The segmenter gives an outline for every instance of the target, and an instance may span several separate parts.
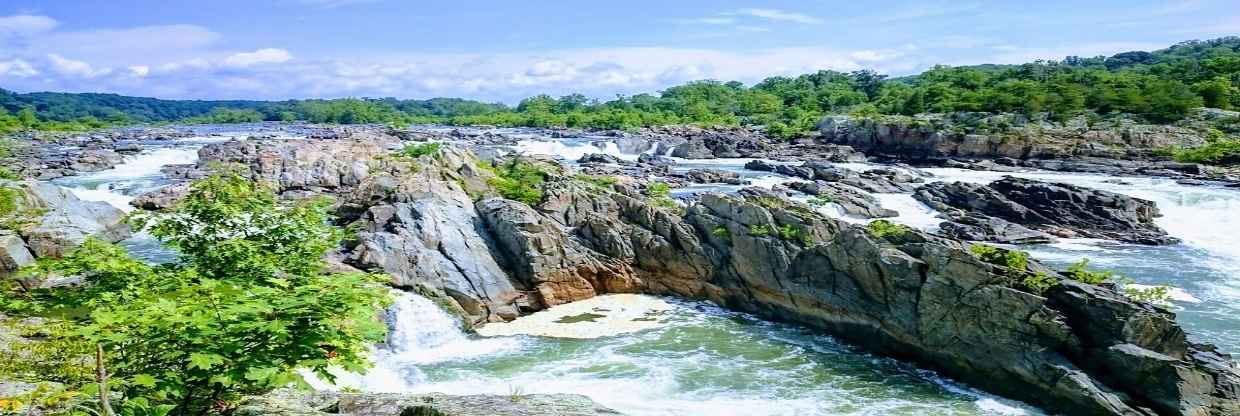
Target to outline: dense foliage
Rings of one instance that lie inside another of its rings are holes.
[[[384,339],[385,327],[375,314],[387,303],[387,291],[376,277],[362,274],[327,274],[321,257],[338,243],[341,233],[327,223],[326,206],[322,201],[280,204],[271,191],[233,173],[221,173],[195,183],[189,195],[171,212],[138,218],[134,223],[180,254],[180,261],[155,267],[132,258],[120,247],[91,240],[60,260],[44,261],[28,272],[35,276],[82,276],[87,284],[75,287],[26,291],[11,289],[0,298],[0,310],[15,316],[41,315],[63,317],[64,327],[48,335],[55,342],[99,347],[112,381],[108,385],[130,406],[149,406],[184,415],[226,410],[235,399],[301,380],[300,368],[331,380],[330,366],[357,372],[366,369],[368,346]],[[78,379],[71,389],[98,389]],[[77,356],[72,363],[92,366]],[[21,378],[19,372],[2,378]],[[38,375],[38,381],[53,375]]]

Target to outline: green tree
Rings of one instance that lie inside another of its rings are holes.
[[[302,381],[298,369],[307,369],[331,381],[330,366],[358,372],[366,370],[368,346],[383,340],[385,327],[375,314],[388,302],[387,291],[375,277],[362,274],[326,274],[322,255],[338,243],[340,231],[328,225],[323,201],[290,204],[279,204],[271,191],[234,173],[221,173],[195,183],[190,193],[172,212],[139,218],[135,223],[181,254],[178,262],[154,267],[130,258],[122,248],[92,240],[59,261],[40,264],[34,274],[82,275],[88,284],[78,288],[36,292],[31,307],[89,311],[66,336],[103,347],[116,387],[125,399],[175,406],[177,415],[199,415],[239,397]],[[23,306],[11,302],[6,309]]]

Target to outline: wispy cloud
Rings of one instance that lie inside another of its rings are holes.
[[[782,21],[806,24],[818,24],[823,23],[822,19],[802,13],[793,12],[776,9],[764,8],[747,8],[725,13],[725,15],[747,16],[757,18],[775,21]]]

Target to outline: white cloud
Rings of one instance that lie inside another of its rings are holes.
[[[283,63],[292,59],[292,55],[287,50],[276,48],[265,48],[251,52],[239,53],[228,56],[223,61],[224,66],[237,67],[246,67],[263,64],[268,64]]]
[[[15,77],[25,78],[40,74],[30,63],[21,59],[14,59],[7,61],[0,61],[0,77],[8,76]]]
[[[189,59],[203,54],[205,49],[221,39],[221,35],[201,26],[178,24],[174,25],[144,26],[131,28],[77,31],[52,31],[30,38],[23,42],[6,45],[0,38],[0,47],[33,56],[53,53],[87,61],[99,65],[128,65],[132,59],[139,58],[149,62],[162,62]]]
[[[128,69],[133,76],[142,77],[147,76],[150,72],[150,67],[142,65],[135,65],[133,66],[129,66]]]
[[[804,14],[776,9],[762,8],[747,8],[734,11],[726,14],[733,15],[740,15],[776,21],[784,21],[807,24],[819,24],[824,21],[819,18]]]
[[[58,25],[57,21],[51,18],[45,16],[25,15],[16,15],[12,16],[0,17],[0,36],[25,36],[50,31]]]
[[[96,70],[87,62],[69,59],[56,54],[48,54],[47,57],[50,62],[52,70],[60,74],[73,77],[87,78],[91,78],[111,72],[106,69]]]

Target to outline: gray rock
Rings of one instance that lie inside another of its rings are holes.
[[[158,189],[138,196],[129,202],[131,206],[144,210],[163,210],[172,207],[189,193],[190,189],[190,183],[186,182],[182,182],[162,187]]]
[[[241,416],[281,415],[286,416],[326,416],[332,414],[341,414],[357,416],[588,416],[619,415],[620,413],[600,405],[585,396],[566,394],[471,395],[419,394],[349,393],[314,392],[307,393],[280,390],[264,396],[249,398],[240,405],[234,414]]]
[[[1141,244],[1173,244],[1180,240],[1170,236],[1154,223],[1154,218],[1160,216],[1157,206],[1152,202],[1105,191],[1090,189],[1067,184],[1049,183],[1012,177],[1005,178],[986,185],[959,182],[951,183],[932,183],[918,189],[913,197],[954,219],[963,218],[967,214],[994,217],[1057,236],[1101,238]],[[970,225],[979,226],[988,223],[1000,225],[1005,223],[981,220],[976,216]],[[993,230],[987,234],[1003,234],[1003,231]]]
[[[34,256],[27,248],[22,238],[15,233],[8,231],[0,230],[0,276],[17,270],[21,267],[35,262]]]
[[[84,242],[89,237],[97,238],[108,242],[115,242],[129,237],[131,233],[129,226],[124,221],[124,212],[104,202],[92,201],[82,201],[65,188],[42,182],[27,181],[18,183],[19,195],[19,209],[43,213],[31,221],[31,225],[24,227],[19,231],[31,253],[36,257],[58,257]]]
[[[822,197],[840,206],[846,214],[867,218],[876,218],[895,217],[900,214],[896,211],[883,208],[879,200],[871,194],[857,187],[843,183],[836,182],[816,181],[814,182],[793,182],[788,185],[793,189],[808,194]]]

